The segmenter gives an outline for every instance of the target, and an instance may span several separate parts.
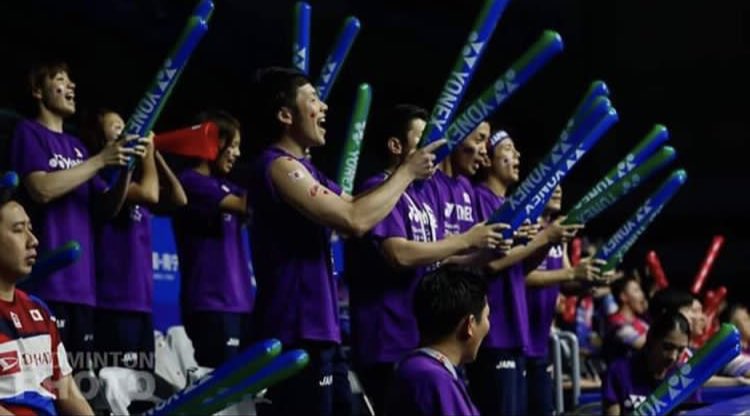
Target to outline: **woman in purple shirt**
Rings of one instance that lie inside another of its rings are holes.
[[[240,123],[231,115],[222,111],[214,111],[200,115],[198,122],[213,121],[219,128],[219,153],[215,160],[198,160],[196,165],[179,173],[178,177],[188,197],[188,204],[174,214],[173,221],[181,275],[180,300],[182,321],[195,349],[195,357],[198,364],[208,367],[217,367],[237,354],[250,342],[250,315],[254,301],[248,254],[244,249],[242,232],[248,213],[246,191],[227,179],[240,155]]]
[[[104,218],[112,217],[120,209],[125,197],[125,190],[129,174],[122,174],[116,184],[110,188],[97,176],[102,169],[123,169],[130,157],[142,158],[147,149],[141,143],[129,148],[123,141],[109,142],[97,154],[90,154],[80,139],[64,131],[64,121],[76,113],[76,84],[70,79],[68,67],[65,63],[49,63],[36,66],[30,73],[30,93],[36,104],[37,113],[35,118],[20,121],[16,126],[10,145],[10,168],[18,173],[23,185],[21,195],[32,218],[40,243],[39,248],[40,254],[55,249],[71,240],[79,241],[81,254],[77,262],[40,279],[27,280],[23,285],[24,289],[45,301],[56,318],[62,339],[71,355],[80,358],[73,361],[77,371],[88,368],[86,355],[93,350],[94,331],[93,324],[96,299],[92,220],[92,214]],[[129,138],[124,141],[141,139]]]
[[[689,345],[691,333],[688,320],[678,311],[671,311],[658,318],[651,326],[647,334],[646,342],[643,349],[628,357],[621,358],[611,363],[603,380],[602,389],[603,406],[606,415],[616,415],[629,414],[653,392],[657,386],[663,382],[666,376],[679,362],[681,356]]]
[[[152,313],[153,275],[151,246],[150,211],[161,201],[161,207],[186,205],[187,199],[176,177],[149,141],[146,156],[136,169],[127,187],[125,204],[114,218],[95,223],[95,258],[97,311],[94,318],[95,350],[113,362],[101,363],[105,366],[122,366],[144,370],[153,370],[154,358],[153,320]],[[119,138],[125,124],[119,113],[106,109],[100,109],[89,119],[82,138],[91,154],[98,153],[105,145]],[[163,192],[160,196],[160,172],[164,178],[161,182]]]

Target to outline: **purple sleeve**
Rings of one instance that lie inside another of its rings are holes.
[[[11,168],[22,178],[33,172],[40,171],[46,172],[50,170],[49,161],[51,156],[50,151],[38,133],[31,129],[27,121],[20,121],[14,132],[11,144],[10,153],[10,160]]]
[[[379,239],[393,238],[394,237],[408,238],[406,227],[405,217],[402,203],[404,197],[402,196],[400,200],[388,215],[372,229],[371,234]]]
[[[192,173],[187,175],[181,175],[180,180],[188,199],[188,210],[204,214],[210,214],[218,211],[221,202],[227,195],[232,194],[232,190],[229,186],[219,183],[213,178]]]

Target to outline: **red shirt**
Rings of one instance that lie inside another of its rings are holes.
[[[16,288],[13,301],[9,302],[0,300],[0,404],[15,414],[55,414],[54,402],[57,398],[56,382],[72,372],[54,320],[44,303]]]

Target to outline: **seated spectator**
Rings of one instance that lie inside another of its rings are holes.
[[[689,346],[690,336],[690,327],[686,318],[678,312],[668,312],[656,320],[648,331],[643,348],[629,357],[623,357],[611,363],[603,380],[602,391],[603,407],[606,415],[617,415],[630,414],[661,384],[670,370],[679,363],[680,357]]]
[[[393,382],[387,395],[385,414],[394,415],[478,415],[479,411],[470,398],[466,387],[457,372],[456,367],[474,360],[482,341],[489,329],[489,309],[486,296],[486,283],[477,275],[451,268],[442,268],[425,276],[417,288],[414,299],[414,310],[419,330],[421,347],[406,356],[397,366]]]

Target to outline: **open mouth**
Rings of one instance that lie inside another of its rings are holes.
[[[75,95],[74,91],[67,91],[64,96],[66,102],[73,104],[75,103]]]
[[[321,132],[325,133],[326,129],[325,127],[326,121],[326,117],[324,116],[317,119],[316,124],[319,130],[321,130]]]

